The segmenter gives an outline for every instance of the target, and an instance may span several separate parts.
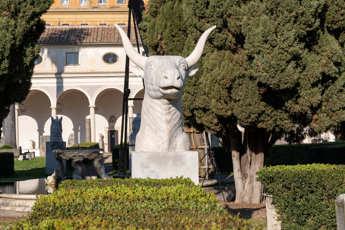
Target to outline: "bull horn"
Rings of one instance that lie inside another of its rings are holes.
[[[123,44],[125,51],[128,56],[132,61],[134,63],[137,65],[142,69],[144,69],[146,58],[138,53],[133,47],[129,39],[126,34],[121,27],[116,24],[115,25],[115,26],[118,30],[121,36]],[[130,29],[130,25],[129,24],[128,29]]]
[[[204,32],[200,38],[195,48],[191,54],[186,58],[185,58],[189,67],[191,67],[196,64],[196,63],[200,58],[203,52],[206,41],[209,35],[216,27],[215,25]]]

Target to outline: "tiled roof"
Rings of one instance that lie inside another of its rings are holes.
[[[46,26],[44,33],[41,36],[38,42],[40,44],[68,44],[66,45],[79,44],[121,44],[122,40],[120,36],[118,31],[115,26]],[[136,43],[134,31],[134,26],[131,26],[131,42]],[[122,25],[121,28],[127,33],[128,25]],[[138,37],[139,43],[141,40],[138,32]]]

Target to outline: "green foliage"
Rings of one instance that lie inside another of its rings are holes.
[[[261,182],[267,189],[267,194],[272,194],[274,199],[276,209],[282,221],[282,229],[337,229],[336,219],[336,215],[334,203],[337,196],[345,192],[345,167],[343,166],[316,164],[311,165],[283,166],[267,167],[260,170],[257,174],[259,176],[257,180]]]
[[[320,147],[314,147],[309,149],[308,156],[308,163],[324,163],[341,165],[345,165],[345,145],[336,145],[338,146]]]
[[[326,154],[326,150],[334,146],[345,146],[345,142],[327,142],[325,143],[304,144],[288,145],[275,145],[271,147],[266,158],[266,166],[285,165],[310,164],[315,163],[334,164],[337,162],[332,162],[325,158],[320,159],[315,152],[310,150],[315,148],[320,149],[319,154]]]
[[[99,148],[99,143],[97,142],[88,142],[86,143],[80,143],[69,147],[66,149],[84,149],[95,148]]]
[[[14,168],[14,154],[9,152],[3,152],[5,153],[0,153],[0,177],[12,175],[15,173]]]
[[[2,145],[0,148],[1,149],[13,149],[13,147],[9,145]]]
[[[0,107],[0,121],[3,120],[9,111],[9,106],[14,103],[23,101],[29,92],[31,85],[31,79],[33,72],[34,62],[37,57],[40,50],[40,45],[37,44],[38,39],[45,29],[45,23],[40,19],[41,15],[47,11],[54,0],[10,0],[12,1],[1,0],[0,3],[0,96],[1,100]]]
[[[64,229],[68,228],[79,229],[197,229],[251,229],[251,224],[242,219],[229,215],[216,200],[213,193],[207,194],[198,186],[194,186],[191,180],[173,179],[162,180],[142,179],[120,179],[100,180],[89,181],[64,181],[58,191],[48,196],[44,196],[37,200],[28,218],[12,226],[13,229]]]

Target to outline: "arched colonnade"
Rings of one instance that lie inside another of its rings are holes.
[[[46,136],[50,135],[51,117],[63,117],[62,124],[63,132],[62,136],[67,146],[83,142],[98,142],[100,133],[104,138],[104,150],[109,151],[112,145],[118,144],[120,135],[122,110],[123,90],[119,88],[107,86],[99,89],[91,95],[87,90],[79,87],[74,87],[66,88],[57,93],[56,97],[43,88],[32,88],[25,101],[15,106],[16,140],[23,149],[30,149],[30,140],[34,141],[38,149],[40,136]],[[137,114],[141,112],[141,101],[129,101],[129,123]],[[139,87],[131,93],[130,98],[143,98],[144,94],[143,88]]]

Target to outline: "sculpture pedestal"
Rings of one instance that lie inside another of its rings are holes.
[[[174,178],[178,177],[183,176],[183,178],[190,178],[197,186],[199,183],[199,176],[198,171],[199,167],[198,160],[198,152],[194,151],[169,152],[165,153],[157,152],[139,152],[133,151],[131,155],[131,171],[132,178],[146,178],[159,179]]]
[[[46,142],[46,174],[52,174],[57,166],[59,165],[57,160],[54,158],[55,153],[53,153],[53,150],[60,149],[65,149],[66,147],[66,142]],[[66,164],[65,160],[63,160],[64,168],[65,171],[66,169]]]

